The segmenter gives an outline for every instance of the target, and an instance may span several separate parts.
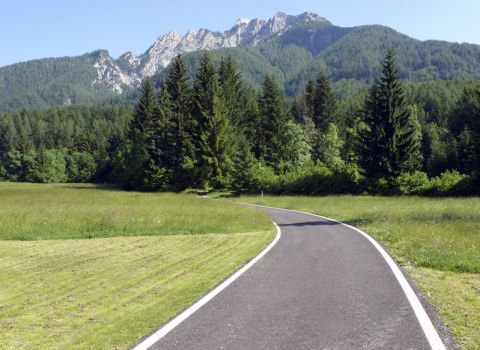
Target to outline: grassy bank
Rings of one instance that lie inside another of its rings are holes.
[[[464,349],[480,349],[480,269],[480,198],[444,198],[438,199],[414,197],[327,196],[323,197],[269,196],[262,198],[255,196],[243,196],[242,201],[310,212],[347,222],[364,230],[381,242],[423,290]]]
[[[267,216],[245,208],[187,196],[167,194],[144,194],[59,185],[0,184],[0,238],[0,287],[0,349],[7,349],[114,349],[127,348],[198,298],[255,255],[273,239],[274,232]]]

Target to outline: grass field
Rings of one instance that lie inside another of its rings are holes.
[[[480,198],[445,198],[437,199],[413,197],[328,196],[324,197],[267,196],[263,198],[257,196],[242,196],[241,201],[299,210],[326,216],[349,223],[364,230],[381,242],[422,289],[464,349],[480,349]]]
[[[247,208],[185,195],[130,193],[105,189],[101,190],[87,186],[13,184],[0,184],[0,349],[125,349],[183,309],[255,255],[273,239],[274,230],[267,216]]]

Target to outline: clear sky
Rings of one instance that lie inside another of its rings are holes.
[[[0,0],[0,66],[36,58],[77,55],[99,49],[107,49],[114,58],[127,51],[139,54],[144,52],[158,36],[170,30],[176,30],[184,34],[189,28],[195,29],[204,28],[222,31],[230,28],[239,17],[267,19],[279,11],[289,14],[297,14],[308,11],[317,13],[339,26],[352,26],[366,24],[383,24],[418,39],[436,39],[480,44],[480,0],[307,0],[167,0]]]

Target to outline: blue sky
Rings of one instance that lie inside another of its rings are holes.
[[[188,1],[184,0],[153,1],[146,0],[0,0],[0,66],[36,58],[76,55],[102,48],[108,50],[115,58],[128,50],[138,54],[145,51],[159,35],[170,30],[185,32],[190,28],[197,29],[202,27],[222,31],[230,28],[238,17],[257,18],[269,18],[279,10],[289,14],[297,14],[307,11],[315,12],[339,26],[352,26],[366,24],[382,24],[419,39],[437,39],[480,44],[480,0],[474,0],[318,0],[314,1],[302,0],[225,0],[221,1],[205,0]]]

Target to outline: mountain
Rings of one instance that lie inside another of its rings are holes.
[[[190,30],[183,36],[175,31],[160,36],[141,56],[128,52],[114,60],[105,49],[75,57],[50,58],[20,63],[0,68],[0,113],[21,108],[42,108],[50,106],[99,103],[124,98],[135,91],[146,77],[154,75],[160,84],[166,73],[165,69],[178,54],[183,54],[189,68],[193,72],[197,65],[202,51],[209,50],[214,60],[218,60],[223,55],[232,55],[242,71],[244,79],[254,86],[258,85],[266,73],[273,74],[283,85],[288,95],[293,95],[301,88],[306,80],[316,76],[320,70],[327,72],[337,86],[366,86],[378,75],[380,63],[387,49],[391,47],[395,48],[402,78],[413,81],[421,81],[437,79],[480,79],[480,45],[451,43],[440,41],[419,41],[386,27],[375,25],[345,28],[334,25],[319,15],[307,12],[293,17],[280,12],[268,20],[254,19],[239,19],[230,30],[217,32],[206,29]]]

